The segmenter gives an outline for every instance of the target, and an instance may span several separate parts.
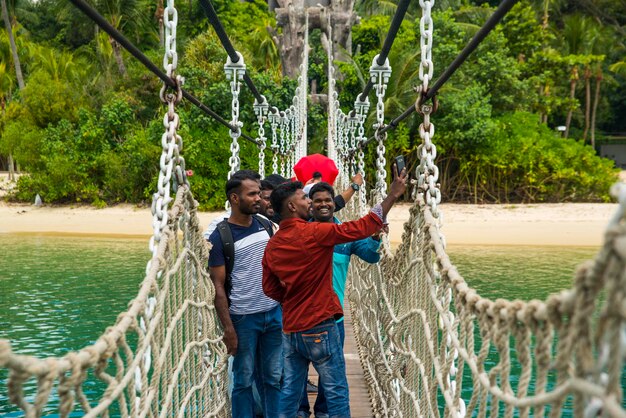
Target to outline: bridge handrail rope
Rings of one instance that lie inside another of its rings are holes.
[[[435,0],[421,0],[419,98],[404,114],[421,113],[419,157],[409,221],[405,223],[401,244],[393,255],[385,237],[380,263],[351,262],[348,289],[355,336],[375,416],[424,417],[516,416],[557,417],[571,407],[576,417],[626,417],[623,400],[624,363],[626,359],[626,185],[615,186],[612,191],[620,205],[605,234],[605,242],[594,262],[579,267],[571,289],[549,296],[545,301],[489,300],[470,287],[449,260],[443,234],[432,116],[436,108],[435,93],[516,1],[506,0],[441,77],[431,86],[433,72],[432,51],[433,25],[430,13]],[[43,359],[12,353],[10,342],[0,339],[0,367],[10,369],[7,385],[9,398],[28,418],[50,413],[47,404],[56,383],[60,416],[68,417],[79,404],[86,417],[118,415],[125,417],[184,417],[228,416],[226,352],[213,302],[215,293],[205,268],[210,246],[202,237],[197,207],[187,181],[176,107],[185,95],[182,76],[176,74],[177,60],[176,42],[177,14],[173,0],[167,0],[164,16],[166,35],[163,72],[150,63],[164,83],[159,96],[166,106],[157,192],[152,196],[153,235],[149,242],[152,255],[137,297],[94,344],[61,357]],[[329,88],[328,151],[338,161],[342,186],[355,169],[364,172],[364,146],[377,138],[377,179],[373,201],[382,197],[386,187],[385,139],[387,130],[398,125],[397,118],[384,125],[384,98],[391,71],[386,57],[394,37],[372,63],[369,82],[377,90],[375,137],[365,140],[364,125],[370,104],[367,95],[358,95],[348,115],[341,110],[336,89],[331,21],[329,16],[328,70]],[[289,107],[280,111],[254,90],[260,159],[264,157],[266,121],[271,129],[272,167],[288,177],[298,156],[306,154],[306,123],[308,47],[308,14],[297,90]],[[238,156],[240,83],[246,76],[243,58],[231,47],[238,59],[228,58],[225,68],[232,84],[232,121],[223,123],[232,131],[231,171],[239,166]],[[352,199],[345,212],[355,217],[367,210],[364,191],[359,199]],[[87,379],[98,380],[106,389],[98,399],[88,399]],[[36,393],[31,403],[23,391],[30,379],[36,379]],[[78,7],[91,17],[92,8],[85,4]],[[464,377],[471,381],[472,389],[462,387]],[[401,23],[394,18],[395,32]]]
[[[575,416],[593,417],[598,416],[625,417],[621,385],[626,349],[626,313],[618,308],[624,301],[624,292],[614,296],[614,289],[625,287],[626,221],[626,184],[616,191],[621,205],[607,232],[605,244],[593,265],[587,264],[577,272],[573,289],[549,297],[546,302],[534,301],[529,302],[486,299],[470,288],[451,263],[445,251],[445,240],[441,232],[442,218],[438,208],[441,199],[436,161],[436,147],[432,141],[435,129],[430,117],[437,103],[426,103],[436,93],[428,86],[432,78],[432,0],[421,0],[420,41],[420,97],[412,108],[424,116],[419,131],[422,143],[418,148],[420,163],[416,170],[417,183],[413,192],[415,200],[398,249],[392,257],[383,249],[381,263],[372,265],[359,261],[351,263],[348,292],[359,354],[376,416],[485,417],[489,412],[512,418],[517,410],[520,417],[539,416],[560,417],[571,398]],[[354,218],[362,211],[363,201],[357,200],[347,207]],[[389,127],[381,128],[382,120],[377,111],[376,134],[372,137],[379,140]],[[472,388],[470,393],[462,387],[463,377],[471,376]],[[520,364],[521,371],[512,370],[512,363]],[[497,359],[490,360],[495,349]]]
[[[625,417],[621,385],[626,357],[626,314],[621,307],[625,299],[622,290],[626,284],[626,216],[626,186],[621,184],[612,191],[621,203],[607,230],[604,245],[593,263],[586,263],[577,270],[572,288],[549,296],[546,301],[492,300],[482,297],[468,285],[449,260],[441,234],[439,222],[420,193],[410,211],[410,219],[405,225],[401,243],[393,258],[384,258],[379,265],[370,265],[359,261],[351,265],[349,294],[358,348],[375,414],[380,416],[453,417],[485,416],[488,410],[499,411],[498,416],[513,417],[516,412],[521,416],[556,417],[573,409],[575,416],[593,417],[598,416]],[[462,376],[471,377],[472,390],[461,388]],[[444,402],[443,414],[439,411],[438,397]],[[513,369],[512,364],[519,364],[519,370]]]
[[[163,120],[165,131],[161,138],[162,146],[157,191],[152,197],[153,235],[150,240],[151,258],[146,267],[146,274],[137,296],[128,307],[94,344],[63,356],[43,359],[12,353],[10,342],[0,339],[0,367],[10,369],[7,385],[9,399],[30,417],[37,417],[51,412],[47,407],[53,388],[57,383],[58,409],[61,417],[69,416],[78,404],[86,417],[109,416],[110,411],[123,417],[170,416],[226,416],[230,410],[226,395],[227,383],[226,351],[219,330],[216,309],[208,302],[214,299],[214,288],[204,267],[210,247],[203,237],[197,212],[198,204],[192,196],[186,176],[184,159],[180,154],[184,142],[177,132],[180,120],[175,108],[183,96],[183,78],[176,73],[178,58],[176,47],[177,11],[172,0],[168,0],[164,10],[165,48],[163,63],[167,76],[158,96],[167,106]],[[37,382],[36,394],[31,402],[25,396],[24,387],[33,377]],[[93,380],[99,381],[106,389],[99,399],[89,399],[88,395],[93,396]],[[171,207],[170,189],[177,194]],[[83,389],[89,379],[89,393]]]

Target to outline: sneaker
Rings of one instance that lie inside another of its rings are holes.
[[[306,390],[307,388],[307,393],[317,393],[318,391],[318,387],[309,379],[307,379],[307,383]]]

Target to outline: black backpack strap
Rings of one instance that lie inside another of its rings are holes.
[[[225,276],[225,290],[228,298],[229,306],[230,304],[230,295],[232,287],[231,273],[232,273],[234,265],[234,239],[229,225],[226,219],[217,224],[217,229],[222,243],[225,262],[226,275]]]
[[[270,237],[272,237],[274,233],[274,230],[272,225],[270,221],[263,217],[255,214],[253,215],[252,215],[265,229],[269,236]]]

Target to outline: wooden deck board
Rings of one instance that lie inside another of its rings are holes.
[[[371,418],[373,417],[369,395],[364,378],[363,372],[359,358],[353,331],[351,314],[347,298],[346,299],[346,305],[344,310],[345,316],[345,341],[344,354],[346,362],[346,369],[350,393],[350,400],[351,414],[352,418]],[[316,384],[318,378],[317,373],[311,365],[309,375],[312,381]],[[309,401],[312,410],[316,398],[316,394],[309,394]]]

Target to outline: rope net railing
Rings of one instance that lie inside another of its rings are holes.
[[[604,245],[594,261],[583,264],[576,272],[572,288],[550,296],[545,301],[493,300],[482,297],[465,282],[448,257],[438,219],[420,193],[410,209],[410,218],[405,224],[401,243],[393,255],[384,248],[380,263],[373,265],[355,259],[351,264],[348,292],[356,341],[375,416],[433,417],[512,416],[526,417],[595,416],[625,417],[623,389],[626,348],[626,261],[626,187],[621,186],[619,212],[607,229]],[[353,216],[358,216],[360,200],[349,207]]]
[[[187,186],[181,186],[170,209],[167,224],[161,232],[161,237],[137,296],[129,306],[94,344],[63,356],[43,359],[13,353],[8,341],[0,339],[0,367],[10,369],[7,388],[10,401],[25,412],[25,417],[36,417],[57,411],[62,418],[81,411],[85,416],[158,417],[183,417],[229,416],[230,407],[227,398],[226,353],[213,303],[214,288],[204,268],[210,247],[203,238],[195,201]],[[25,393],[24,386],[32,384],[36,380],[36,393]],[[103,387],[102,393],[93,390],[94,386]]]
[[[626,186],[622,185],[617,192],[620,202],[619,212],[609,226],[604,245],[595,260],[580,267],[571,289],[551,296],[545,301],[493,300],[483,297],[469,286],[450,261],[441,229],[439,170],[435,163],[437,152],[433,139],[435,129],[430,116],[437,108],[429,83],[433,77],[432,45],[433,39],[432,0],[423,0],[420,27],[421,54],[418,99],[411,109],[389,125],[384,124],[385,92],[392,71],[387,60],[383,66],[375,57],[370,68],[370,85],[375,88],[377,102],[373,136],[366,140],[360,132],[356,138],[354,126],[358,126],[358,96],[354,110],[344,115],[336,101],[337,93],[329,88],[330,101],[329,148],[339,161],[340,173],[338,185],[346,184],[358,152],[372,140],[377,140],[376,177],[367,206],[365,194],[349,203],[347,217],[353,219],[362,215],[370,204],[380,201],[386,194],[387,166],[385,144],[388,130],[415,110],[424,117],[419,129],[421,144],[417,150],[419,164],[416,169],[409,220],[405,224],[401,242],[394,254],[387,239],[383,239],[380,262],[373,265],[356,259],[351,262],[348,290],[355,337],[375,417],[562,417],[626,416],[623,402],[624,360],[626,353],[626,218]],[[513,4],[514,0],[505,0],[464,51],[463,60]],[[329,64],[329,86],[334,89],[334,71]],[[445,73],[447,78],[462,61],[457,60]],[[329,47],[329,62],[332,63],[332,51]]]

